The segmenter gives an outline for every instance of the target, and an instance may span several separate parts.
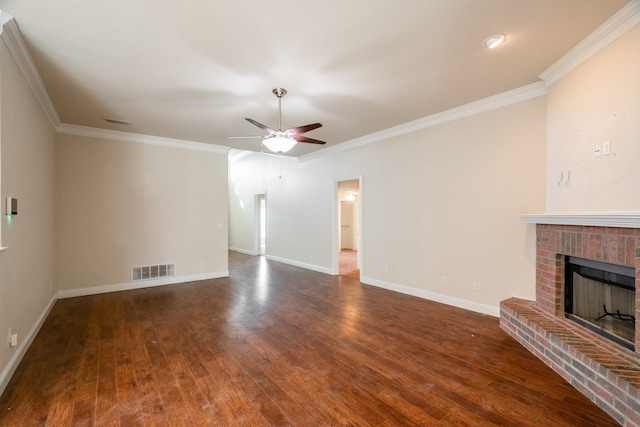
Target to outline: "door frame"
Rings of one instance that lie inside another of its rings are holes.
[[[266,217],[267,217],[266,210],[266,193],[255,194],[254,197],[254,255],[266,255],[266,230],[267,226]],[[261,200],[264,200],[265,204],[265,214],[264,212],[265,220],[264,224],[265,244],[265,248],[264,253],[261,249],[261,234],[262,230],[261,221]]]
[[[357,202],[358,213],[357,218],[358,225],[357,246],[357,263],[360,270],[361,276],[363,276],[364,266],[363,262],[364,242],[364,211],[363,206],[364,194],[363,175],[355,177],[336,180],[334,187],[334,199],[333,238],[333,275],[339,275],[339,255],[341,243],[340,240],[340,210],[339,187],[339,182],[347,181],[358,180],[359,184]]]

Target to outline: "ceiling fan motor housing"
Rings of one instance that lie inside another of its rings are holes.
[[[287,90],[283,88],[274,88],[272,91],[272,93],[276,95],[278,98],[282,98],[283,96],[287,94]]]

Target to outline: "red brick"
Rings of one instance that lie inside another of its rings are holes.
[[[564,318],[556,317],[537,308],[544,300],[534,302],[512,298],[501,303],[501,313],[506,316],[505,321],[514,323],[519,333],[515,339],[553,370],[623,424],[632,425],[637,421],[630,415],[628,406],[631,401],[636,408],[640,407],[640,391],[632,385],[637,379],[640,386],[640,355],[620,348],[590,331],[584,329]],[[545,289],[542,295],[552,294],[553,290]],[[594,380],[586,379],[592,376]]]

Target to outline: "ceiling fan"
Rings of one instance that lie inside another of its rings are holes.
[[[244,118],[249,122],[254,125],[267,132],[267,135],[244,136],[231,136],[227,138],[262,138],[262,144],[271,151],[277,153],[285,153],[294,147],[298,142],[320,144],[325,144],[326,142],[300,135],[302,134],[323,126],[319,123],[315,123],[296,127],[282,131],[281,126],[281,100],[283,96],[287,94],[287,90],[283,88],[274,88],[272,91],[278,99],[278,129],[274,130],[250,118]]]

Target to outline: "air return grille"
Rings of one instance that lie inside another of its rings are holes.
[[[165,264],[146,266],[140,266],[132,267],[132,279],[133,281],[154,279],[166,277],[175,276],[175,264],[173,263],[171,264]]]

